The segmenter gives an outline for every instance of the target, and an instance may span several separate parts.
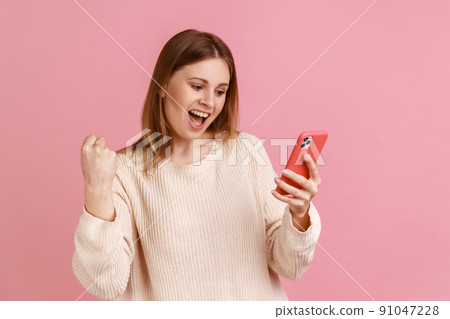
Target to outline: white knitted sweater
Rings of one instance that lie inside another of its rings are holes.
[[[112,222],[102,220],[88,213],[84,205],[75,234],[75,250],[72,261],[73,271],[83,287],[93,295],[105,300],[288,300],[278,276],[294,281],[300,278],[311,263],[321,230],[321,221],[315,206],[311,203],[309,210],[311,224],[305,233],[294,228],[288,205],[274,198],[270,191],[276,187],[273,178],[277,175],[264,148],[251,147],[261,141],[252,134],[240,132],[239,138],[217,145],[216,154],[223,154],[222,159],[206,160],[188,165],[174,163],[169,161],[153,174],[150,181],[144,179],[143,174],[125,154],[118,154],[118,166],[113,183],[113,201],[117,218]]]

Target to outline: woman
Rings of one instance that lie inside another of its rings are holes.
[[[311,263],[321,228],[319,215],[311,200],[316,194],[320,181],[314,161],[307,161],[311,174],[310,181],[292,172],[286,176],[303,185],[303,191],[278,180],[267,154],[257,136],[237,130],[238,106],[237,78],[232,54],[226,44],[214,34],[189,29],[175,35],[164,46],[157,61],[146,99],[142,119],[142,130],[153,135],[144,134],[137,142],[116,152],[107,148],[104,137],[88,136],[82,146],[81,161],[85,185],[85,203],[75,234],[75,250],[72,262],[74,273],[84,288],[92,294],[104,300],[288,300],[279,280],[278,274],[290,280],[298,280]],[[291,195],[269,194],[278,184]]]

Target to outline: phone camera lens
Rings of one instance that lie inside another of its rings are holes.
[[[304,148],[305,147],[305,143],[302,143],[301,146],[301,148]]]
[[[308,145],[309,145],[311,141],[309,140],[305,143]]]

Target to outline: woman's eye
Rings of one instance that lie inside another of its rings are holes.
[[[199,90],[203,87],[202,86],[196,85],[192,85],[193,88],[198,91]],[[218,92],[217,90],[219,96],[221,96],[225,94],[225,92],[223,91],[218,90]]]

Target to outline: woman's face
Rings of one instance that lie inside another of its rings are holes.
[[[170,96],[162,92],[165,99],[164,111],[171,126],[175,132],[172,138],[186,140],[209,137],[205,133],[208,126],[212,123],[222,110],[226,99],[226,92],[228,88],[230,77],[228,66],[226,62],[220,58],[210,58],[194,63],[185,66],[175,72],[170,79],[165,89]],[[207,114],[207,119],[203,119],[191,113],[194,109]]]

